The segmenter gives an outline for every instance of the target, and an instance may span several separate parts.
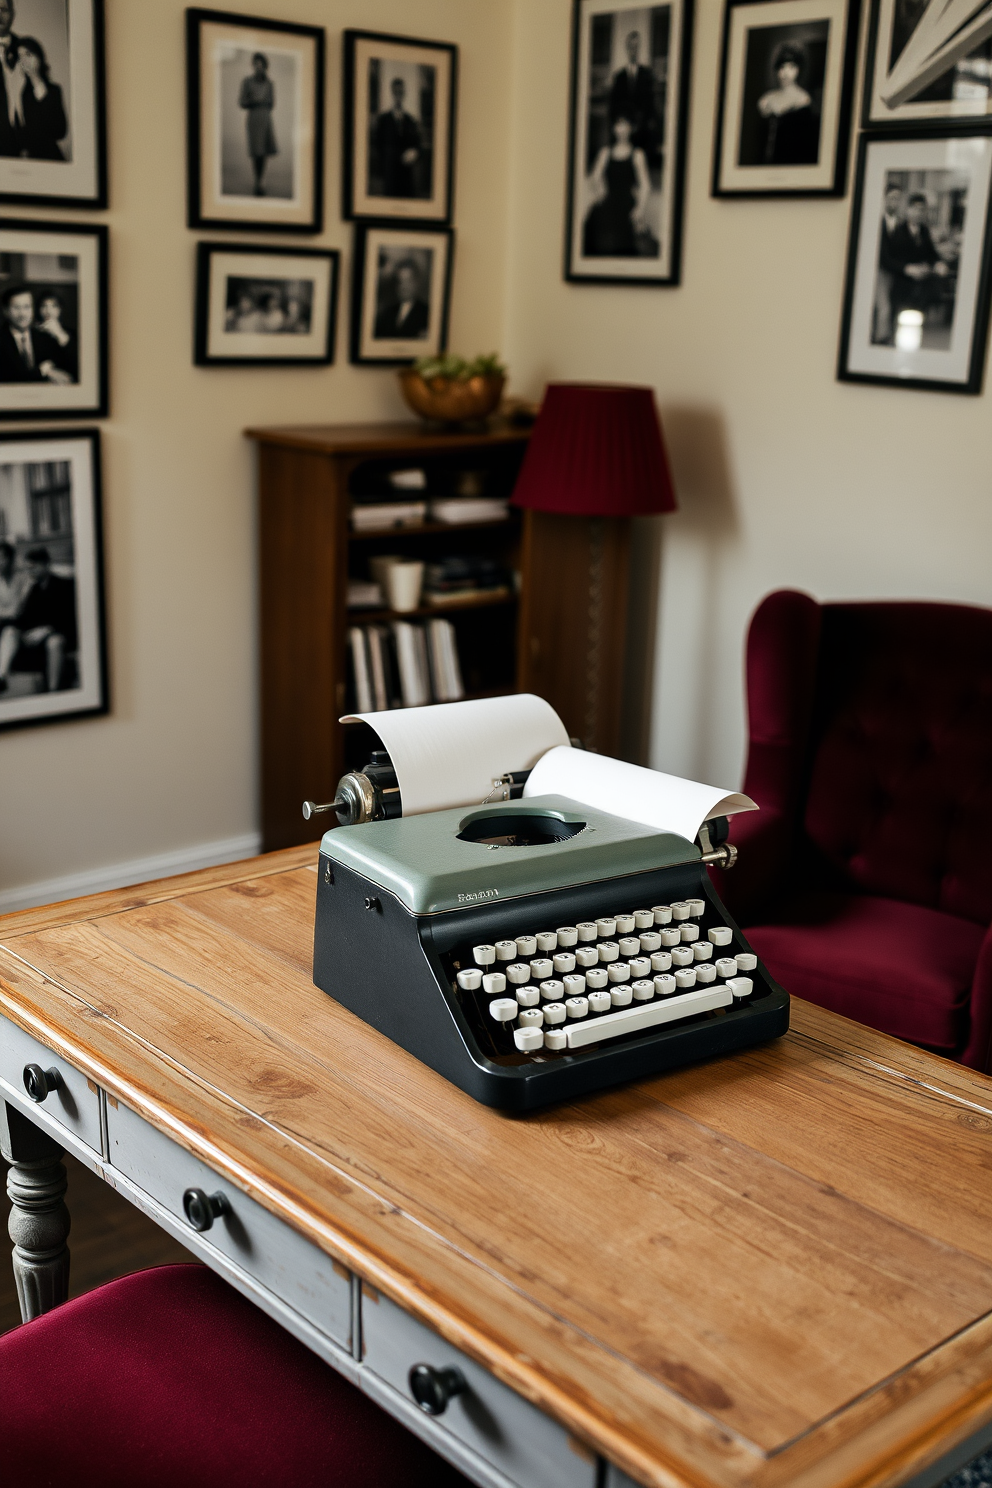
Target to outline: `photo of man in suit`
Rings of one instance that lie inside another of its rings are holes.
[[[894,317],[892,295],[898,271],[892,245],[895,233],[903,221],[903,191],[901,185],[890,183],[885,191],[883,214],[880,229],[879,263],[875,287],[872,344],[888,345],[892,343],[894,327]]]
[[[905,219],[897,224],[885,244],[886,260],[885,266],[892,275],[891,301],[893,322],[897,322],[901,309],[916,309],[924,314],[942,298],[946,282],[952,270],[936,246],[926,220],[929,204],[925,194],[917,192],[909,195],[906,205]]]
[[[374,144],[382,177],[384,195],[397,198],[412,198],[426,193],[418,191],[417,166],[421,156],[422,142],[420,125],[405,108],[406,85],[402,77],[394,76],[390,86],[392,103],[390,108],[380,113],[375,121]]]
[[[380,260],[380,281],[377,298],[380,307],[377,312],[373,335],[378,340],[426,339],[430,318],[429,305],[423,294],[420,268],[412,257],[405,257],[390,271]],[[430,250],[419,250],[425,257],[430,258]]]
[[[625,38],[627,64],[615,72],[611,81],[609,96],[609,117],[611,125],[619,118],[628,119],[632,126],[631,142],[634,147],[643,150],[650,164],[656,163],[660,134],[655,95],[655,81],[652,69],[640,63],[641,38],[638,30],[631,30]]]
[[[23,120],[19,111],[24,78],[19,66],[19,42],[13,31],[15,16],[14,0],[0,0],[0,156],[20,156],[22,146]]]
[[[76,381],[69,359],[70,354],[55,338],[37,324],[35,314],[35,295],[32,289],[23,285],[7,286],[0,297],[0,311],[2,315],[0,326],[0,383],[48,382],[59,385],[69,385]]]

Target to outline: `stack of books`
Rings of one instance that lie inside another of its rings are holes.
[[[433,702],[455,701],[465,697],[453,625],[444,618],[433,618],[422,624],[400,621],[387,625],[352,626],[348,633],[357,712],[383,711],[390,708],[418,706]]]
[[[423,501],[355,503],[351,513],[351,526],[356,532],[383,531],[422,524],[426,518],[427,504],[424,500]]]

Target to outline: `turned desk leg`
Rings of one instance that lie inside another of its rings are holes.
[[[66,1242],[70,1227],[70,1216],[64,1201],[67,1188],[66,1170],[61,1161],[63,1150],[49,1135],[27,1120],[18,1109],[0,1101],[0,1151],[11,1165],[7,1178],[7,1192],[12,1204],[8,1228],[13,1245],[12,1262],[21,1316],[25,1322],[52,1309],[67,1300],[70,1258]]]

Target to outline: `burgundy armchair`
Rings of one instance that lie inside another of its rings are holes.
[[[733,818],[731,837],[741,856],[732,872],[713,873],[719,891],[770,971],[788,992],[983,1071],[989,1071],[992,1022],[992,856],[987,848],[992,824],[992,610],[943,603],[820,603],[796,591],[778,591],[766,597],[752,617],[747,645],[746,671],[750,742],[744,789],[762,810]]]

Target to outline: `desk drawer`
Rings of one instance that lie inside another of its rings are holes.
[[[442,1415],[434,1418],[439,1431],[450,1432],[516,1483],[532,1488],[595,1488],[597,1465],[594,1455],[570,1437],[566,1431],[435,1334],[384,1297],[362,1285],[362,1347],[364,1364],[410,1400],[409,1372],[415,1364],[426,1364],[438,1369],[454,1367],[463,1375],[467,1389],[450,1400]]]
[[[67,1131],[79,1138],[96,1153],[102,1153],[99,1091],[78,1071],[9,1020],[0,1018],[0,1077],[21,1095],[25,1095],[24,1070],[27,1065],[39,1065],[44,1072],[54,1068],[60,1073],[60,1083],[38,1105],[38,1109]]]
[[[306,1320],[347,1351],[351,1352],[351,1275],[308,1240],[123,1105],[108,1101],[109,1158],[112,1165],[175,1216],[187,1224],[183,1205],[184,1192],[191,1188],[202,1188],[210,1195],[221,1192],[230,1204],[229,1212],[214,1219],[200,1239],[236,1264],[238,1268],[302,1315]]]

